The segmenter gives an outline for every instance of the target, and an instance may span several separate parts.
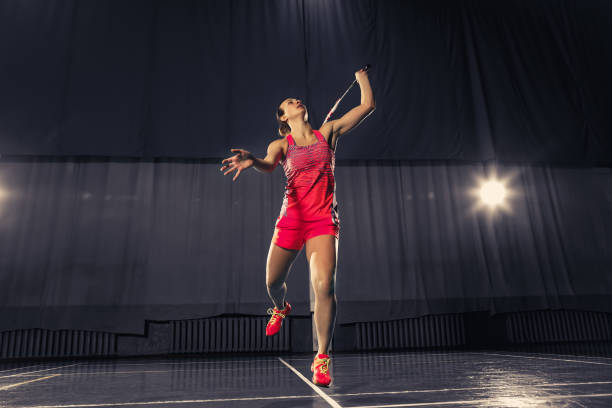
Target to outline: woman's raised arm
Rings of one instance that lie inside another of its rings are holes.
[[[351,129],[355,127],[375,109],[375,101],[368,77],[367,72],[362,69],[354,74],[360,86],[361,92],[361,104],[351,110],[339,119],[331,121],[332,123],[333,134],[339,136],[347,132]]]

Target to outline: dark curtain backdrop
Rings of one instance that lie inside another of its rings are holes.
[[[144,333],[144,320],[197,318],[230,313],[264,315],[270,304],[265,287],[265,265],[276,216],[280,210],[285,179],[281,167],[269,175],[247,170],[234,182],[219,171],[220,164],[206,161],[155,161],[68,159],[0,160],[0,330],[24,328],[86,329],[125,333]],[[450,162],[345,161],[335,168],[341,225],[337,277],[338,323],[421,316],[425,314],[482,311],[498,312],[553,308],[571,308],[612,312],[612,240],[612,171],[608,168],[579,168],[525,165],[501,166]],[[506,210],[493,214],[479,207],[474,191],[480,180],[496,172],[511,192]],[[308,267],[302,250],[289,275],[287,299],[295,306],[295,316],[310,315]],[[343,147],[356,142],[347,134]]]
[[[475,161],[494,160],[544,164],[609,165],[612,161],[612,124],[609,113],[612,90],[612,3],[607,0],[393,0],[288,0],[266,1],[236,0],[195,1],[187,0],[7,0],[0,2],[0,155],[96,155],[144,158],[222,158],[234,147],[260,152],[276,137],[275,107],[287,96],[305,99],[312,125],[317,129],[332,105],[354,78],[353,73],[367,62],[375,66],[370,76],[378,107],[338,152],[339,159],[444,160]],[[360,102],[357,88],[347,96],[336,113],[336,118]]]
[[[231,314],[263,315],[270,304],[265,287],[265,263],[285,184],[281,168],[271,175],[248,171],[234,183],[218,171],[221,159],[239,146],[263,158],[268,144],[277,137],[275,108],[287,96],[304,99],[314,128],[318,128],[327,112],[366,62],[374,66],[370,76],[378,107],[358,128],[339,139],[336,174],[341,225],[337,281],[338,323],[485,310],[491,313],[548,308],[571,308],[612,312],[612,171],[612,123],[609,113],[612,91],[612,3],[606,0],[512,1],[460,0],[383,1],[363,0],[192,1],[182,0],[5,0],[0,7],[0,330],[40,327],[97,330],[121,333],[144,333],[144,320],[182,319]],[[479,180],[497,171],[513,192],[506,210],[492,215],[478,206],[473,191]],[[299,317],[309,315],[308,269],[302,253],[290,273],[288,298]],[[360,103],[357,87],[343,101],[334,118]]]

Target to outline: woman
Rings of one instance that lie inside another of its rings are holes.
[[[313,130],[309,123],[307,110],[300,100],[289,98],[281,103],[277,111],[280,138],[269,144],[266,157],[260,160],[244,149],[231,149],[236,155],[223,160],[221,170],[226,175],[235,170],[234,182],[243,170],[253,167],[260,172],[272,172],[280,161],[287,177],[287,184],[280,214],[276,221],[274,233],[268,254],[266,270],[266,282],[268,293],[275,306],[267,312],[272,315],[266,329],[266,336],[274,335],[279,331],[283,320],[291,311],[291,306],[285,299],[287,288],[285,282],[291,266],[301,248],[305,245],[315,297],[314,317],[318,340],[318,352],[311,367],[314,384],[328,386],[331,381],[328,352],[333,332],[336,314],[335,278],[339,232],[339,222],[335,197],[335,182],[334,178],[335,150],[338,138],[360,123],[365,117],[375,109],[375,102],[366,71],[362,70],[354,73],[361,90],[361,104],[351,110],[339,119],[326,122],[319,130]]]

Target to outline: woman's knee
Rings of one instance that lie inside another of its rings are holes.
[[[275,290],[279,289],[285,284],[285,280],[283,279],[283,275],[284,274],[274,275],[267,273],[266,276],[266,286],[270,289]]]
[[[283,286],[291,268],[293,262],[299,252],[298,250],[289,250],[279,247],[272,243],[269,252],[266,267],[266,284],[268,288],[274,289],[278,289]]]
[[[316,277],[312,279],[313,288],[315,293],[315,296],[320,297],[332,297],[335,293],[335,280],[333,276],[329,277],[322,278]]]

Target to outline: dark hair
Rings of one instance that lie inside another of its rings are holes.
[[[284,137],[290,133],[291,132],[291,128],[290,127],[286,121],[281,121],[280,117],[284,115],[284,110],[279,106],[277,110],[276,117],[278,123],[279,129],[278,131],[280,136]]]

